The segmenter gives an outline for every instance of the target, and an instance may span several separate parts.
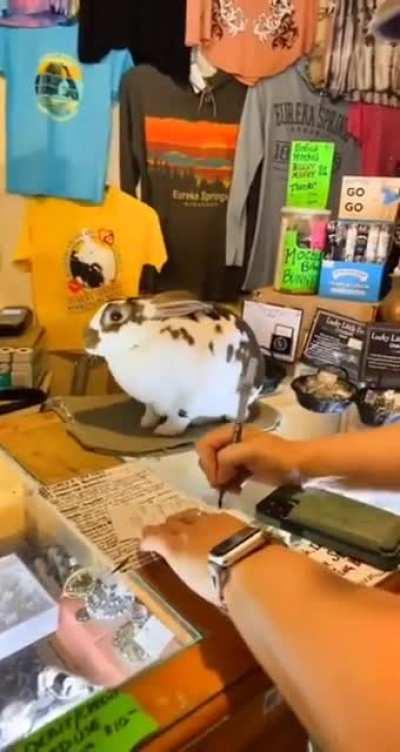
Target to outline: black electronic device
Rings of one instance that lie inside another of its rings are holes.
[[[275,490],[258,504],[256,510],[257,519],[265,524],[275,526],[346,556],[352,557],[385,571],[396,569],[400,563],[400,516],[362,502],[320,489],[303,489],[297,486],[285,486]]]
[[[32,312],[28,307],[20,306],[8,306],[10,307],[5,307],[0,310],[0,337],[4,337],[11,338],[23,334],[31,323],[33,318]]]

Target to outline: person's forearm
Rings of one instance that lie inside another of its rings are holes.
[[[278,546],[271,546],[255,554],[234,567],[226,591],[226,599],[232,620],[258,661],[272,679],[312,736],[326,752],[373,752],[384,748],[386,752],[397,752],[400,748],[399,698],[400,673],[400,597],[379,591],[357,587],[334,575],[305,556]]]
[[[387,488],[400,489],[400,425],[396,425],[363,432],[338,434],[302,442],[295,442],[292,446],[292,456],[291,461],[294,472],[298,474],[303,481],[318,477],[337,476],[346,480],[349,484],[364,487]]]

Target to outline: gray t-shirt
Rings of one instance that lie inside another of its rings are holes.
[[[347,105],[342,102],[333,102],[310,86],[304,75],[304,61],[281,74],[262,81],[248,92],[242,118],[227,215],[227,265],[243,266],[245,253],[246,219],[246,202],[251,186],[260,167],[261,173],[258,213],[245,281],[243,288],[249,290],[272,282],[279,243],[280,211],[286,202],[286,190],[291,142],[295,140],[313,140],[334,142],[336,147],[334,173],[329,207],[336,211],[339,201],[342,175],[359,175],[359,148],[347,131]]]

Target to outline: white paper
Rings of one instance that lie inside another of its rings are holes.
[[[159,658],[167,647],[175,637],[173,633],[162,624],[156,617],[151,616],[146,623],[135,637],[135,641],[151,658],[155,659]]]
[[[374,586],[391,573],[382,571],[362,562],[343,556],[332,550],[327,549],[290,533],[271,527],[267,528],[271,535],[281,537],[284,542],[291,548],[305,554],[319,563],[327,567],[333,572],[356,584],[368,586]]]
[[[244,307],[243,318],[252,329],[261,348],[268,351],[273,350],[273,354],[276,359],[287,362],[293,362],[295,358],[302,319],[302,310],[298,309],[253,301],[246,301]]]

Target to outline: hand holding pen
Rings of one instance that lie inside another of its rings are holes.
[[[231,444],[235,444],[240,443],[242,439],[243,425],[247,418],[248,404],[255,381],[258,364],[258,358],[251,358],[243,369],[240,380],[238,389],[239,395],[238,412],[237,419],[233,427]],[[218,499],[218,509],[222,508],[224,496],[226,492],[227,488],[221,488]]]

